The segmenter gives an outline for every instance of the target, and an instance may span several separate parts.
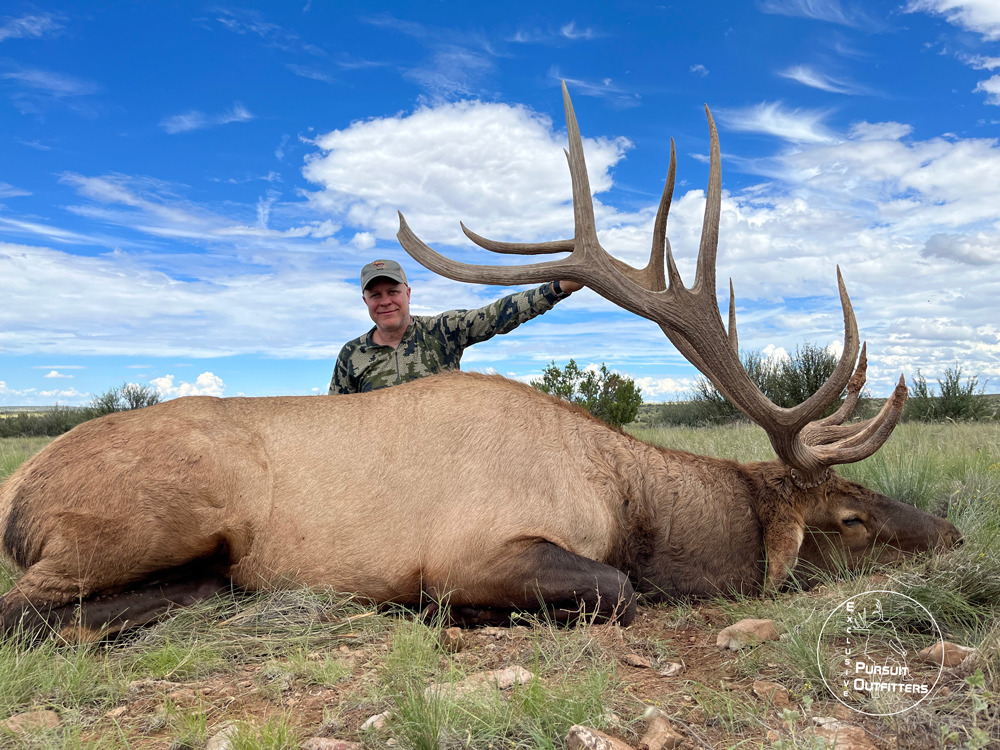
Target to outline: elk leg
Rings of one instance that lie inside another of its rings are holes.
[[[764,537],[767,559],[766,587],[774,592],[786,581],[797,562],[799,550],[804,538],[804,525],[791,520],[784,522],[772,522],[765,531]]]
[[[582,617],[593,617],[595,622],[617,621],[626,625],[635,618],[636,602],[633,588],[626,575],[613,567],[573,553],[550,542],[539,542],[533,544],[512,559],[494,566],[495,576],[480,582],[475,589],[491,593],[485,595],[457,596],[452,606],[454,615],[468,624],[496,624],[500,621],[508,622],[512,611],[544,611],[557,622],[572,622]]]
[[[217,558],[199,560],[162,572],[152,579],[130,588],[124,586],[102,589],[98,595],[87,596],[74,581],[66,579],[59,580],[47,575],[43,562],[31,567],[9,593],[0,599],[0,636],[18,632],[25,637],[36,638],[48,632],[55,632],[73,642],[88,642],[154,621],[176,606],[188,606],[232,588],[231,582],[216,571]]]

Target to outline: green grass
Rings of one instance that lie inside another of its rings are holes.
[[[707,721],[685,726],[692,747],[811,748],[811,716],[829,715],[835,706],[822,683],[814,649],[824,620],[836,603],[872,587],[871,576],[877,576],[878,587],[907,593],[929,609],[950,640],[978,648],[969,662],[945,674],[950,696],[938,696],[878,727],[881,734],[908,738],[911,747],[945,748],[982,747],[981,737],[1000,737],[1000,718],[994,708],[1000,688],[1000,424],[902,424],[881,452],[859,464],[837,468],[838,472],[878,491],[947,517],[962,530],[967,543],[946,554],[921,557],[892,568],[873,567],[842,580],[829,578],[811,592],[777,592],[768,596],[658,605],[645,609],[665,629],[691,630],[710,637],[720,624],[748,617],[775,619],[783,633],[782,640],[726,656],[730,678],[745,686],[762,675],[788,688],[798,717],[793,734],[745,687],[732,690],[694,675],[657,695],[633,696],[625,673],[591,626],[563,629],[527,619],[527,629],[507,633],[500,642],[517,644],[503,660],[481,647],[474,653],[447,654],[438,647],[440,623],[427,623],[391,612],[376,613],[363,602],[332,592],[276,592],[237,599],[227,596],[188,609],[109,645],[75,646],[48,640],[31,649],[12,641],[0,642],[0,720],[23,711],[49,707],[61,714],[62,726],[10,747],[51,748],[122,748],[148,745],[154,735],[163,747],[199,748],[229,720],[238,722],[232,747],[275,750],[294,747],[317,728],[303,728],[288,699],[324,689],[340,698],[323,707],[323,716],[347,723],[384,711],[391,712],[386,730],[337,735],[382,748],[388,735],[397,739],[401,748],[563,748],[569,726],[581,722],[636,742],[643,728],[638,719],[647,703],[661,703],[682,720],[696,706]],[[179,706],[161,695],[148,706],[149,715],[104,719],[105,711],[131,702],[129,685],[149,678],[180,682],[219,679],[242,684],[265,707],[252,716],[206,697],[196,706]],[[659,445],[745,461],[771,458],[770,445],[759,428],[742,425],[702,429],[629,427],[637,436]],[[516,664],[530,670],[537,678],[503,693],[492,688],[465,695],[448,687],[477,672]],[[48,439],[0,439],[0,478],[7,476]],[[684,652],[648,633],[640,639],[624,630],[626,647],[660,660],[684,660]],[[0,594],[12,585],[17,575],[0,567]],[[768,727],[784,732],[778,743],[763,740]],[[895,612],[904,624],[912,613]]]

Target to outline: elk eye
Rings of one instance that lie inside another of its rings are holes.
[[[857,517],[852,517],[843,520],[842,522],[845,526],[852,527],[863,524],[862,518]]]

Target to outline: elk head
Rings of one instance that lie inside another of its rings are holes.
[[[751,420],[764,429],[778,458],[755,472],[768,578],[773,585],[784,581],[801,556],[818,567],[835,567],[838,557],[850,564],[886,553],[879,550],[914,552],[954,544],[961,536],[952,524],[836,476],[831,466],[859,461],[875,453],[889,437],[900,417],[908,393],[903,376],[878,414],[869,420],[847,423],[866,379],[866,359],[851,304],[839,267],[837,275],[845,328],[843,353],[832,375],[812,396],[793,408],[781,408],[769,400],[750,378],[739,357],[733,284],[730,279],[729,330],[723,323],[716,298],[716,264],[721,206],[720,150],[716,126],[706,105],[711,140],[709,185],[694,284],[685,288],[672,255],[665,229],[675,180],[676,158],[673,140],[667,179],[654,224],[652,248],[647,266],[639,270],[610,255],[599,243],[581,137],[568,90],[562,86],[569,141],[568,160],[572,183],[575,229],[573,239],[536,243],[507,243],[486,239],[461,226],[465,234],[476,244],[495,253],[531,255],[569,252],[563,259],[518,266],[494,266],[459,263],[437,253],[413,234],[401,213],[398,240],[411,257],[429,269],[452,280],[505,286],[546,282],[558,278],[580,282],[622,308],[655,322],[679,351]],[[847,387],[846,400],[834,414],[820,419],[822,413]]]

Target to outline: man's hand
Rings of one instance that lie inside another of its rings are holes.
[[[566,280],[559,280],[559,284],[562,291],[567,293],[571,293],[581,289],[585,286],[578,282]]]

